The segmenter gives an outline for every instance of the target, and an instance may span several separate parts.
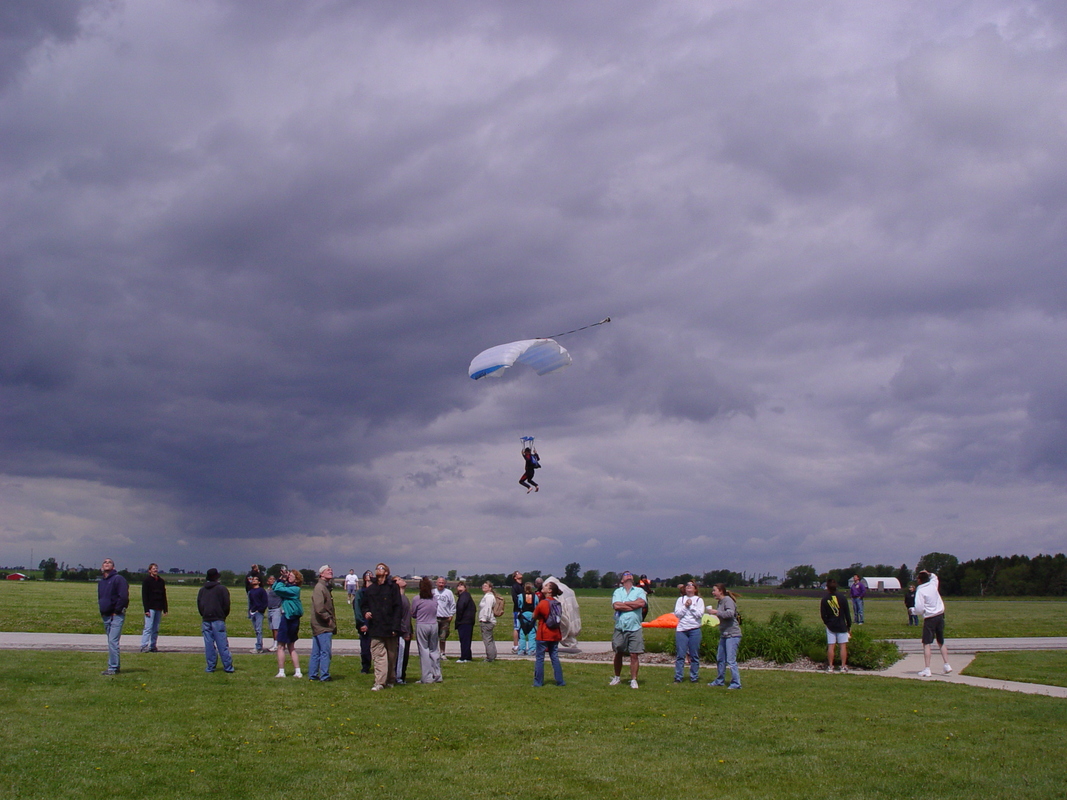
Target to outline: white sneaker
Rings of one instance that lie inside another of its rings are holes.
[[[613,686],[618,685],[621,681],[621,680],[620,676],[615,676],[609,681],[609,686]]]
[[[302,678],[303,676],[301,671],[299,668],[295,670],[294,677],[298,678]]]
[[[639,687],[638,682],[635,678],[630,681],[630,687],[633,689],[638,689]]]
[[[917,673],[921,677],[931,677],[932,674],[930,668],[925,668]]]
[[[513,646],[511,650],[512,654],[518,654],[518,648],[517,646]]]
[[[379,691],[383,689],[383,685],[376,684],[371,687],[371,691]]]
[[[285,678],[286,676],[284,669],[280,670],[279,670],[275,677],[278,678]]]
[[[949,664],[945,663],[943,666],[943,674],[949,674],[952,672],[952,668]]]
[[[277,644],[275,644],[268,648],[268,652],[272,652],[272,653],[277,651]]]

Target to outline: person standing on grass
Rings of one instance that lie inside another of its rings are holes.
[[[274,583],[274,592],[282,601],[282,616],[279,622],[277,638],[278,647],[277,652],[278,671],[276,678],[286,678],[285,667],[286,654],[287,652],[294,667],[294,677],[299,678],[303,677],[300,668],[298,655],[294,647],[298,640],[300,624],[303,613],[303,608],[300,598],[300,593],[303,580],[300,571],[283,568],[280,580]]]
[[[847,644],[849,640],[852,621],[847,601],[837,595],[838,586],[836,580],[830,578],[826,583],[827,594],[823,597],[820,603],[820,614],[826,628],[827,638],[827,665],[825,669],[827,673],[833,672],[836,647],[840,647],[841,666],[839,672],[847,672],[848,649]]]
[[[737,655],[741,639],[741,629],[737,619],[737,595],[727,590],[723,583],[713,585],[712,594],[717,603],[716,608],[705,612],[718,618],[720,635],[717,656],[717,678],[708,686],[721,686],[725,684],[725,674],[728,667],[730,669],[732,678],[727,688],[732,690],[741,688],[739,669],[737,663]]]
[[[140,649],[141,652],[158,652],[157,643],[161,617],[167,615],[168,609],[166,586],[166,582],[159,574],[157,563],[151,563],[148,568],[148,574],[142,584],[142,603],[145,617]]]
[[[355,622],[360,642],[361,674],[370,674],[372,665],[369,630],[364,614],[365,610],[363,606],[364,594],[366,590],[374,581],[374,573],[370,570],[366,570],[363,574],[360,586],[354,596],[352,604]]]
[[[271,652],[276,652],[278,648],[278,632],[283,618],[282,607],[282,598],[277,595],[273,590],[277,580],[272,574],[267,577],[266,591],[267,597],[267,616],[272,635],[273,643],[269,650]]]
[[[855,624],[860,625],[864,624],[864,599],[868,589],[867,581],[860,574],[855,574],[850,583],[849,594],[853,608],[853,617]]]
[[[437,622],[437,602],[433,596],[433,587],[428,577],[424,577],[420,580],[418,597],[411,602],[410,613],[416,624],[415,631],[419,653],[421,677],[418,683],[423,684],[438,683],[443,681],[440,664],[439,641]]]
[[[918,674],[923,677],[931,677],[931,645],[936,639],[943,662],[943,674],[951,674],[952,668],[948,662],[948,652],[944,637],[945,606],[939,592],[939,581],[936,574],[923,570],[916,576],[919,584],[916,591],[915,604],[915,613],[923,619],[922,641],[925,667]]]
[[[332,656],[332,638],[336,631],[336,621],[332,590],[333,571],[330,565],[322,565],[318,572],[318,579],[312,593],[313,612],[311,618],[311,627],[313,638],[311,655],[309,661],[309,681],[331,682],[330,667]]]
[[[562,638],[560,627],[562,609],[556,597],[558,588],[554,582],[548,581],[542,587],[544,598],[538,604],[533,614],[537,621],[536,650],[533,686],[542,687],[544,682],[544,659],[547,651],[552,664],[556,686],[565,686],[557,648]],[[550,627],[549,622],[555,623]]]
[[[469,663],[473,661],[472,648],[473,632],[477,616],[475,603],[464,581],[460,581],[457,585],[456,615],[455,620],[457,633],[460,643],[460,660],[456,663]]]
[[[127,580],[116,571],[113,559],[105,558],[102,563],[102,577],[98,584],[98,607],[101,615],[108,646],[108,655],[107,668],[101,674],[108,675],[118,674],[120,670],[120,640],[129,601],[129,589]]]
[[[348,605],[351,605],[360,584],[359,576],[355,575],[355,569],[351,569],[345,579],[346,601]]]
[[[483,595],[478,608],[478,619],[481,635],[486,657],[484,661],[491,663],[496,660],[497,652],[494,636],[494,631],[496,624],[496,616],[495,611],[498,599],[491,582],[485,581],[482,586]]]
[[[199,591],[197,598],[197,607],[202,619],[202,632],[204,641],[206,665],[206,672],[213,673],[220,658],[225,672],[230,674],[235,671],[228,644],[228,639],[225,621],[230,611],[230,596],[227,588],[219,582],[219,570],[212,568],[206,572],[206,581]]]
[[[915,608],[916,588],[914,584],[909,584],[904,595],[904,602],[908,616],[908,626],[918,626],[918,617],[915,612]]]
[[[400,685],[406,684],[406,671],[409,660],[412,635],[411,624],[411,602],[406,595],[407,580],[397,577],[395,581],[400,591],[401,605],[401,613],[400,634],[398,638],[398,652],[396,670],[396,682]]]
[[[263,626],[264,616],[268,609],[269,601],[267,592],[260,584],[260,578],[252,575],[249,579],[252,587],[247,594],[248,608],[248,616],[252,624],[254,634],[256,638],[256,644],[252,651],[253,654],[263,654]]]
[[[678,620],[676,631],[676,653],[674,682],[679,683],[683,681],[686,654],[688,654],[690,665],[690,681],[696,683],[699,679],[699,649],[702,637],[701,623],[704,614],[705,606],[694,581],[688,581],[683,588],[683,593],[676,602],[674,613]]]
[[[395,685],[401,608],[400,590],[391,577],[389,567],[380,562],[375,568],[375,581],[364,592],[364,614],[371,640],[371,651],[374,673],[373,692]]]
[[[512,654],[518,654],[520,637],[520,618],[523,588],[523,575],[521,571],[515,571],[511,577],[511,584],[510,589],[513,606],[513,641]]]
[[[612,686],[620,684],[623,656],[628,654],[630,663],[630,686],[634,689],[638,688],[638,675],[640,664],[640,656],[644,651],[642,620],[642,611],[647,605],[647,597],[645,591],[634,586],[634,577],[631,571],[625,571],[621,577],[621,586],[614,591],[612,598],[612,605],[615,621],[612,642],[614,657],[613,664],[614,676],[608,684]]]
[[[439,646],[441,660],[447,660],[446,652],[446,642],[450,632],[450,627],[456,612],[456,599],[453,593],[447,586],[447,580],[443,577],[438,577],[434,591],[434,598],[438,601]]]

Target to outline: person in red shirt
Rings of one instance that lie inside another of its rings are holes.
[[[534,611],[534,618],[537,624],[534,678],[533,686],[540,687],[544,684],[544,660],[546,652],[550,655],[556,686],[565,686],[557,648],[563,636],[557,621],[556,627],[549,627],[547,622],[552,611],[552,604],[556,605],[556,620],[561,612],[559,601],[555,599],[558,593],[558,588],[554,582],[548,581],[543,586],[544,598],[537,605]]]

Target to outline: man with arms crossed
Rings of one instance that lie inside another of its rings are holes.
[[[634,578],[631,572],[627,571],[622,574],[622,585],[614,591],[612,604],[615,615],[615,624],[612,641],[614,656],[614,676],[608,684],[612,686],[620,684],[623,656],[628,654],[630,659],[630,686],[634,689],[638,688],[638,674],[640,662],[640,656],[644,651],[642,621],[642,610],[647,604],[646,593],[641,589],[634,586]]]

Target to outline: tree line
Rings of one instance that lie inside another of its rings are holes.
[[[1067,596],[1067,554],[1030,556],[1023,555],[995,556],[961,562],[954,555],[937,552],[922,555],[912,571],[905,563],[899,566],[852,564],[848,567],[818,573],[812,565],[798,565],[787,571],[783,588],[818,588],[831,578],[835,579],[839,586],[846,586],[852,576],[858,574],[863,577],[896,577],[904,588],[913,581],[915,573],[925,570],[938,574],[941,594],[960,596]]]

